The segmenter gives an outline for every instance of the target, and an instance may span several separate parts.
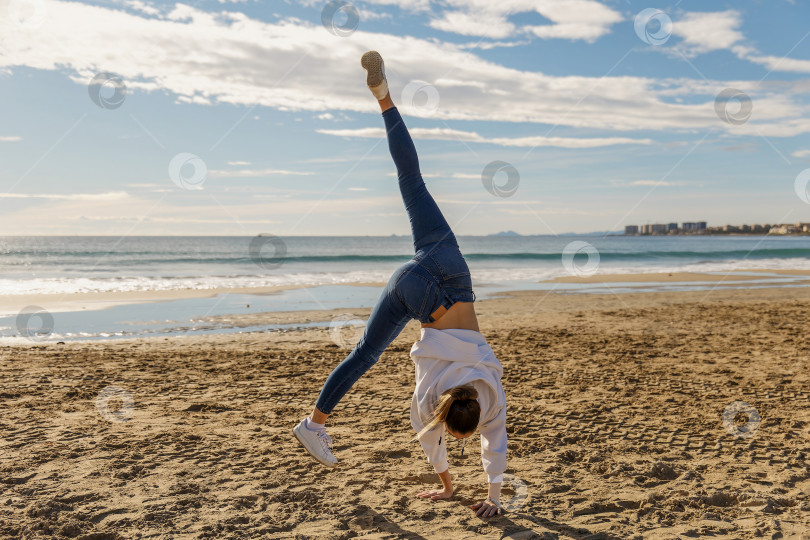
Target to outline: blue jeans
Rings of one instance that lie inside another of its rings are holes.
[[[368,320],[362,337],[351,352],[333,371],[327,379],[316,403],[318,410],[329,414],[358,379],[376,363],[384,351],[412,318],[424,323],[436,322],[431,315],[442,306],[448,310],[457,301],[473,302],[475,298],[468,267],[460,251],[454,234],[426,187],[421,175],[415,146],[396,107],[387,110],[382,114],[386,127],[389,149],[397,169],[399,187],[410,222],[415,254],[411,260],[395,270],[381,294]]]

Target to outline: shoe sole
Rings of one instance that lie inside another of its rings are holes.
[[[367,71],[367,86],[371,88],[377,87],[385,80],[384,69],[384,63],[380,54],[376,51],[371,51],[364,53],[361,59],[361,66]]]
[[[293,430],[293,434],[299,442],[304,448],[310,456],[323,465],[329,467],[336,467],[338,463],[332,463],[324,461],[319,458],[309,450],[304,442],[300,436],[299,438],[298,431],[300,429],[304,429],[306,428],[301,428],[299,423]]]

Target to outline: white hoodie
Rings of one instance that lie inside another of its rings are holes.
[[[413,344],[410,354],[416,368],[416,383],[411,408],[411,421],[413,429],[418,433],[432,419],[434,408],[442,392],[458,386],[471,385],[477,390],[481,413],[478,429],[481,440],[482,463],[490,483],[501,483],[506,466],[507,435],[506,430],[506,397],[500,381],[504,370],[480,331],[461,329],[436,329],[424,326],[421,330],[421,340]],[[449,469],[443,423],[423,435],[420,440],[424,452],[438,474]]]

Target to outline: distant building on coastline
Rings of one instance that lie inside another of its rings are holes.
[[[793,224],[775,224],[772,226],[765,225],[762,227],[769,227],[766,231],[770,234],[777,234],[781,235],[790,234],[795,234],[810,233],[810,223],[800,222]]]
[[[707,222],[703,221],[699,222],[683,222],[681,228],[684,232],[696,232],[705,230],[707,227]]]
[[[802,231],[795,225],[785,224],[787,225],[775,225],[769,230],[769,234],[777,234],[779,235],[794,234]]]
[[[757,224],[729,225],[708,227],[706,221],[697,222],[682,222],[680,228],[673,222],[662,224],[626,225],[624,235],[683,235],[706,234],[769,234],[773,235],[810,234],[810,222],[800,222],[793,224]]]
[[[633,226],[629,227],[636,227],[637,233],[624,233],[627,234],[634,234],[649,235],[654,234],[658,235],[663,234],[667,234],[668,230],[668,224],[646,224],[639,227]]]

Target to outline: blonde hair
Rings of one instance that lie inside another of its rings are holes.
[[[455,432],[462,434],[472,433],[476,428],[480,417],[480,406],[477,400],[478,395],[476,389],[471,386],[459,386],[443,392],[434,408],[431,420],[416,434],[416,439],[420,438],[426,433],[442,423]]]

